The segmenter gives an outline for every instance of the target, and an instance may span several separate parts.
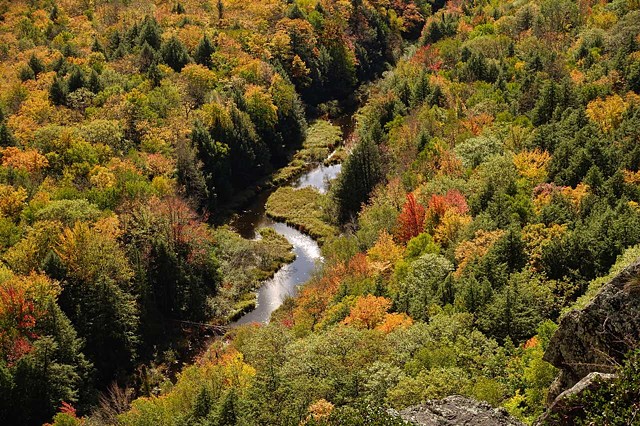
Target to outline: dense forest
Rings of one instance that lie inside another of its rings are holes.
[[[449,0],[29,0],[0,2],[0,421],[4,424],[241,425],[325,425],[404,424],[388,411],[459,393],[503,408],[527,424],[543,412],[556,369],[541,359],[559,320],[571,309],[585,305],[609,278],[640,255],[640,2],[636,0]],[[327,193],[281,186],[268,198],[267,213],[300,228],[320,242],[324,260],[311,280],[273,314],[270,324],[233,327],[181,372],[180,348],[190,344],[188,324],[224,325],[254,305],[254,289],[294,256],[284,236],[264,228],[259,239],[245,239],[223,224],[227,213],[245,204],[261,187],[278,187],[307,164],[303,153],[335,146],[338,135],[324,120],[335,119],[357,104],[355,132],[341,149],[342,171]],[[627,424],[599,418],[608,396],[591,400],[584,424]],[[637,353],[624,367],[621,388],[640,385]]]

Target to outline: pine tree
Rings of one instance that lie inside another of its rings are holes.
[[[216,424],[219,426],[235,426],[237,422],[237,406],[237,397],[234,388],[231,388],[224,396],[221,405],[220,405],[216,414]]]
[[[559,102],[559,95],[557,85],[552,81],[546,81],[540,92],[540,95],[532,113],[533,123],[538,126],[550,122],[553,117],[554,110]]]
[[[163,61],[175,71],[179,73],[182,69],[190,60],[187,50],[177,37],[173,36],[162,47],[162,55]]]
[[[58,19],[59,15],[59,8],[58,10],[57,4],[54,4],[50,12],[49,17],[50,20],[55,23]]]
[[[14,140],[12,135],[5,122],[0,122],[0,147],[4,147],[11,146],[14,144]]]
[[[27,65],[24,66],[19,69],[19,77],[22,82],[29,81],[27,80],[35,79],[35,75],[32,69]]]
[[[79,67],[75,67],[67,81],[67,87],[68,93],[71,93],[78,89],[85,87],[85,79],[83,74]]]
[[[151,82],[153,86],[154,87],[158,87],[163,77],[163,75],[156,63],[155,61],[149,68],[147,71],[147,77]]]
[[[215,50],[213,45],[207,35],[204,35],[197,47],[194,53],[194,58],[195,62],[206,67],[211,68],[213,67],[213,63],[211,57]]]
[[[222,0],[218,0],[217,3],[218,21],[222,20],[224,16],[223,17],[224,11],[224,6]]]
[[[209,196],[205,178],[202,171],[203,163],[197,158],[198,152],[188,141],[181,141],[178,145],[176,151],[177,162],[176,166],[177,172],[177,181],[183,189],[185,194],[191,199],[197,202],[198,206],[205,207]]]
[[[144,21],[137,40],[137,45],[142,46],[146,43],[150,46],[155,50],[157,50],[161,47],[162,39],[161,30],[157,22],[154,18],[146,17]]]
[[[88,90],[95,94],[99,93],[102,89],[102,86],[99,77],[98,73],[94,70],[92,70],[87,85]]]
[[[92,52],[97,52],[101,53],[106,56],[107,56],[106,51],[104,47],[100,42],[97,37],[94,37],[91,49]]]
[[[33,70],[34,76],[37,76],[36,77],[45,70],[45,66],[43,62],[36,56],[35,55],[31,55],[31,56],[28,63],[29,67]]]
[[[56,76],[49,90],[49,97],[54,105],[64,105],[66,102],[66,97],[67,89],[64,81]]]
[[[206,418],[211,410],[213,403],[213,398],[210,390],[206,386],[201,388],[200,392],[197,395],[193,406],[192,413],[193,417],[197,419],[202,419]]]
[[[146,41],[142,46],[139,57],[139,64],[140,62],[139,68],[141,72],[146,72],[151,66],[157,62],[157,53],[155,49],[149,44]]]
[[[108,47],[111,53],[113,54],[117,51],[120,46],[122,42],[122,37],[119,31],[115,30],[111,35],[109,38],[108,43],[109,41]]]
[[[175,4],[175,5],[172,9],[172,13],[179,14],[183,14],[185,13],[185,9],[183,5],[179,2]]]
[[[332,191],[333,198],[336,204],[338,211],[338,215],[340,222],[346,222],[360,210],[361,204],[367,201],[370,193],[383,177],[380,152],[376,144],[372,141],[366,139],[357,144],[350,156],[346,160],[342,168],[342,171]]]
[[[229,178],[231,174],[229,168],[228,160],[229,154],[229,147],[225,144],[213,140],[208,130],[200,121],[195,121],[191,136],[193,147],[197,150],[198,156],[203,165],[202,169],[205,177],[209,199],[209,207],[214,209],[219,197],[224,198],[228,196],[231,190]]]

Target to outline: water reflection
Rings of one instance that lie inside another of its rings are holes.
[[[320,166],[307,173],[302,176],[295,182],[294,187],[299,188],[307,187],[309,186],[314,187],[320,191],[318,192],[325,193],[328,189],[328,182],[336,178],[341,169],[341,164],[334,164],[336,165],[324,166]]]
[[[317,263],[322,261],[321,252],[317,243],[310,237],[283,223],[276,222],[266,216],[265,209],[265,204],[270,192],[265,192],[257,197],[252,206],[231,221],[230,225],[234,228],[245,238],[255,238],[258,230],[265,227],[269,227],[274,229],[285,237],[293,247],[296,257],[295,261],[284,266],[269,280],[264,283],[257,292],[257,306],[253,311],[249,312],[231,325],[238,325],[256,322],[267,323],[271,315],[283,302],[287,296],[295,296],[299,285],[303,284],[311,278]],[[325,194],[329,186],[329,181],[333,179],[340,173],[341,164],[328,166],[320,165],[300,177],[292,186],[299,188],[310,186]]]
[[[246,314],[233,324],[238,325],[255,322],[266,323],[270,320],[271,313],[279,307],[287,296],[296,296],[298,286],[306,282],[311,276],[318,261],[322,261],[320,250],[317,244],[313,239],[282,223],[272,223],[267,225],[283,235],[293,245],[296,258],[294,262],[286,265],[277,272],[274,277],[264,283],[258,291],[257,308]]]

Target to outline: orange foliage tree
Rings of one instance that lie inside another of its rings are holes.
[[[354,305],[351,309],[350,314],[344,319],[343,323],[346,325],[351,325],[357,328],[373,329],[384,321],[387,312],[391,306],[391,302],[389,299],[372,295],[366,295],[357,298]]]
[[[409,193],[406,198],[406,201],[398,218],[398,221],[396,234],[398,238],[402,243],[406,243],[412,238],[418,235],[424,231],[425,211],[424,207],[417,202],[413,193]]]

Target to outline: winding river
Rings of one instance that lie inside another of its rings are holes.
[[[247,313],[232,324],[232,326],[256,322],[261,323],[267,323],[273,311],[277,309],[288,296],[295,296],[299,286],[309,280],[315,270],[317,263],[323,261],[318,243],[310,237],[283,223],[272,220],[265,214],[265,204],[270,192],[266,192],[258,197],[250,207],[231,221],[230,225],[245,238],[256,238],[258,229],[267,227],[272,228],[286,238],[292,246],[296,257],[293,262],[285,265],[270,279],[264,282],[257,292],[257,304],[255,309]],[[304,174],[294,182],[293,186],[299,188],[311,186],[324,193],[328,188],[329,181],[335,178],[340,171],[341,164],[328,166],[319,165]]]
[[[230,221],[229,225],[245,238],[253,239],[258,237],[257,230],[267,227],[272,228],[286,238],[292,246],[296,257],[294,261],[284,266],[270,279],[264,282],[257,292],[257,304],[255,309],[247,313],[230,325],[233,326],[251,323],[268,323],[273,312],[282,304],[286,297],[297,295],[298,287],[310,279],[315,270],[318,263],[323,261],[320,248],[316,241],[310,237],[283,223],[274,221],[266,215],[265,206],[271,191],[265,191],[258,195],[249,207]],[[341,169],[341,163],[327,166],[319,164],[309,170],[292,183],[294,187],[299,188],[311,186],[324,193],[328,190],[329,182],[337,177]],[[344,140],[350,137],[353,128],[352,117],[348,116],[335,123],[341,126]]]

